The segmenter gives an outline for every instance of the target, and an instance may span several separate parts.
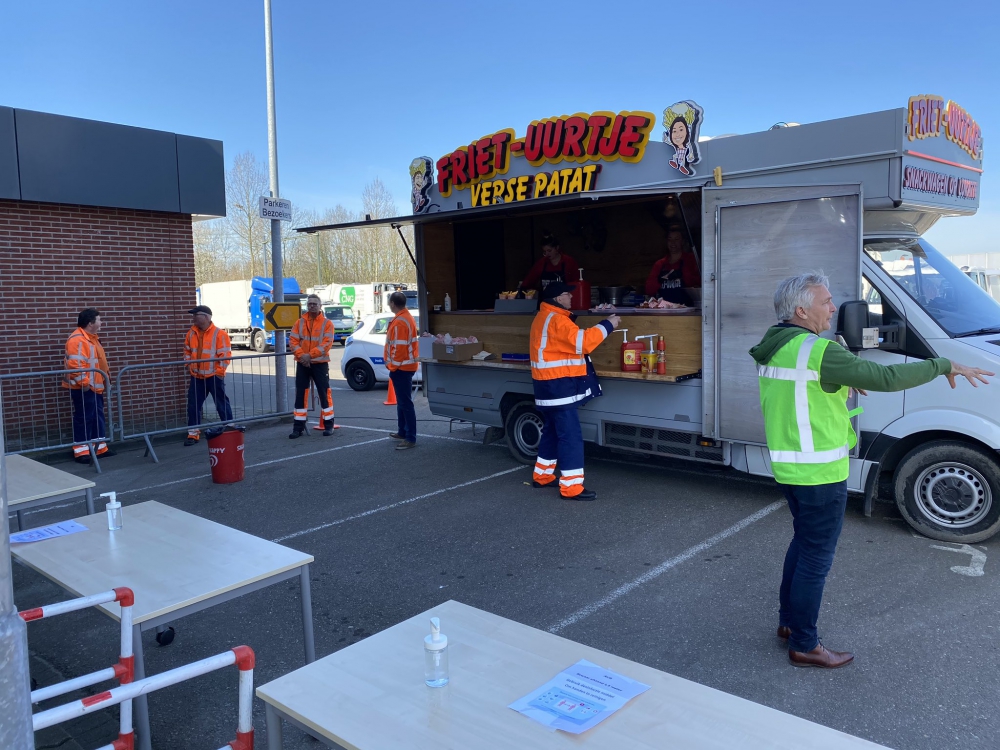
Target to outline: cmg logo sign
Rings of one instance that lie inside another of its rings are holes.
[[[352,306],[355,304],[356,298],[356,292],[354,287],[344,287],[340,290],[339,299],[339,303],[343,305]]]

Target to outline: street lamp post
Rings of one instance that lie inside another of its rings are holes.
[[[268,125],[269,171],[271,197],[276,199],[280,197],[279,189],[275,103],[271,11],[271,0],[264,0],[265,22],[266,70]],[[283,264],[281,242],[281,225],[280,220],[271,219],[272,278],[273,285],[272,296],[273,302],[284,302]],[[287,396],[285,350],[285,332],[277,329],[274,341],[275,365],[276,408],[278,412],[287,412]]]

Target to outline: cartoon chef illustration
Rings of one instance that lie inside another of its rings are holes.
[[[665,129],[663,140],[674,147],[675,153],[668,165],[687,176],[695,174],[695,170],[690,166],[700,161],[700,155],[697,144],[704,110],[693,101],[687,100],[672,105],[664,110],[663,125]]]
[[[429,157],[423,156],[414,159],[411,163],[409,169],[412,185],[411,203],[414,214],[426,212],[429,206],[430,201],[428,193],[432,183],[432,161]]]

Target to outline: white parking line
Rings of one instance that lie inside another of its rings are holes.
[[[604,597],[582,608],[549,628],[549,632],[557,633],[597,612],[642,585],[655,579],[664,573],[724,540],[780,508],[785,507],[786,503],[783,499],[761,509],[719,533],[667,560],[635,579],[619,587]]]
[[[276,538],[270,541],[278,543],[358,519],[444,493],[486,481],[527,468],[527,466],[519,466],[483,477],[465,482],[379,507],[343,518]]]
[[[417,437],[441,439],[480,445],[482,441],[478,440],[458,438],[456,437],[432,434],[417,433]],[[378,432],[386,432],[385,428],[374,428],[351,425],[339,424],[341,428]]]
[[[246,468],[253,468],[305,457],[317,455],[390,440],[388,437],[384,437],[361,442],[338,446],[311,452],[293,455],[282,458],[246,465]],[[121,491],[116,494],[121,495],[169,486],[199,479],[210,477],[210,473],[204,474],[149,486]]]

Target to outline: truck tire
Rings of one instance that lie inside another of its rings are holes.
[[[267,347],[265,333],[261,330],[255,329],[252,333],[250,343],[251,348],[258,353],[262,353],[266,351]]]
[[[996,458],[978,447],[959,441],[935,441],[917,447],[907,454],[897,467],[893,480],[896,503],[905,520],[919,533],[936,540],[968,544],[984,541],[1000,531],[1000,468]]]
[[[521,401],[512,407],[508,413],[505,422],[505,430],[508,446],[513,457],[522,464],[533,465],[536,459],[543,421],[540,414],[531,401]]]
[[[346,368],[346,378],[351,388],[356,391],[370,391],[374,386],[376,381],[373,369],[368,363],[359,359],[349,363]]]

